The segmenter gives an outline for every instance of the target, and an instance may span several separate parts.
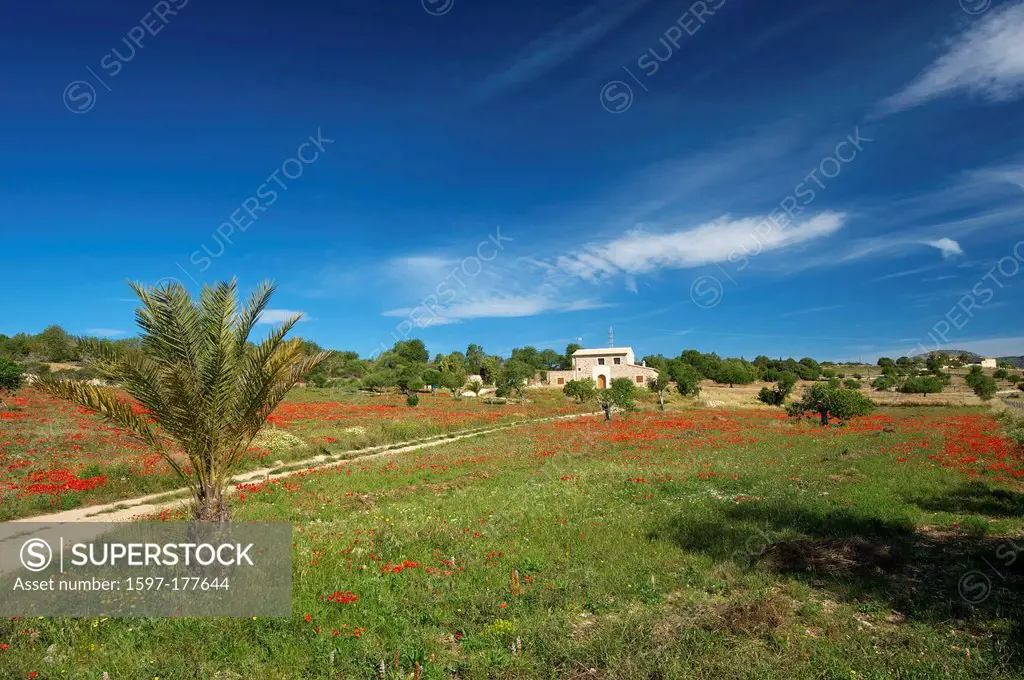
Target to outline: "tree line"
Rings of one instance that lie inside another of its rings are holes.
[[[308,385],[380,392],[395,390],[405,393],[410,402],[418,401],[417,393],[427,387],[450,391],[458,399],[466,392],[477,393],[486,386],[495,388],[499,396],[523,398],[523,386],[536,377],[546,381],[547,371],[572,369],[572,354],[582,346],[572,342],[562,351],[531,346],[513,348],[508,358],[486,352],[480,344],[470,343],[465,350],[430,356],[422,339],[405,340],[373,358],[362,358],[356,351],[328,351],[313,341],[297,338],[304,356],[326,352],[326,357],[304,380]],[[797,381],[829,381],[831,385],[859,390],[863,376],[858,373],[847,375],[839,364],[806,357],[773,359],[762,354],[749,361],[744,358],[726,358],[688,348],[673,358],[658,354],[644,356],[643,362],[661,373],[652,388],[663,404],[666,390],[674,384],[682,395],[697,395],[700,381],[709,380],[726,386],[744,385],[759,381],[776,383],[760,391],[759,400],[775,406],[785,403]],[[20,364],[21,372],[42,376],[49,374],[49,363],[77,363],[83,359],[82,346],[96,344],[127,350],[139,347],[140,339],[135,337],[116,340],[74,336],[58,325],[51,325],[38,334],[0,335],[0,361],[9,364],[3,370],[7,384],[12,384],[15,368],[10,363]],[[882,373],[870,385],[877,391],[893,391],[924,395],[943,392],[952,380],[944,368],[964,365],[962,356],[933,353],[926,356],[878,359]],[[1019,383],[1022,376],[1000,367],[989,377],[974,366],[967,382],[982,399],[989,399],[997,392],[997,380]],[[87,379],[101,376],[92,367],[85,365],[60,374],[64,377]]]

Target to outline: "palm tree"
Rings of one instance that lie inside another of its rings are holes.
[[[47,392],[97,412],[116,425],[131,432],[156,451],[187,484],[194,497],[194,519],[201,521],[226,522],[230,518],[224,495],[232,474],[274,408],[300,379],[329,356],[325,352],[303,355],[300,341],[284,339],[301,315],[290,317],[258,344],[249,343],[249,336],[267,306],[276,286],[261,282],[240,309],[235,280],[204,287],[197,301],[177,282],[154,288],[130,284],[142,303],[135,311],[141,338],[137,347],[121,347],[109,342],[84,340],[83,348],[99,371],[119,384],[145,411],[141,411],[112,389],[77,381],[46,379],[38,384]]]

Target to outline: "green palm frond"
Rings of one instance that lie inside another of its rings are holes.
[[[248,339],[276,288],[269,282],[260,283],[240,306],[235,280],[204,287],[196,301],[178,282],[153,289],[131,283],[141,303],[135,314],[141,337],[139,348],[119,348],[110,343],[88,341],[82,346],[94,365],[146,409],[154,425],[112,390],[80,382],[48,380],[39,383],[43,390],[91,409],[136,435],[160,454],[194,491],[200,513],[212,503],[218,505],[213,515],[224,518],[223,492],[231,474],[274,409],[294,385],[328,357],[328,353],[304,356],[300,341],[284,339],[298,321],[298,314],[272,330],[264,340],[254,344]],[[176,460],[166,440],[172,440],[189,462],[187,469]]]

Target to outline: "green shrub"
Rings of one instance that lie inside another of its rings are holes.
[[[872,382],[872,388],[878,391],[890,391],[898,385],[897,380],[890,374],[886,374],[878,377]]]
[[[4,396],[12,396],[22,385],[24,378],[24,371],[20,365],[7,358],[0,358],[0,408],[3,408],[3,400]]]
[[[406,401],[407,405],[411,407],[416,407],[419,403],[420,399],[417,394],[408,394]]]
[[[1024,417],[1015,414],[1009,411],[1005,411],[999,419],[1006,430],[1007,436],[1015,441],[1019,446],[1024,447]]]
[[[27,362],[23,364],[24,372],[27,374],[32,374],[41,377],[49,375],[51,371],[49,363],[32,361],[33,362]]]
[[[759,391],[758,398],[761,402],[775,406],[779,406],[783,405],[793,389],[798,379],[795,373],[788,372],[778,373],[779,377],[776,386],[773,388],[764,387]]]

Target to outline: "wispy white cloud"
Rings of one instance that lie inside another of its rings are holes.
[[[621,274],[644,274],[660,269],[689,269],[727,260],[746,254],[754,254],[781,249],[834,234],[842,227],[845,216],[841,213],[824,212],[808,220],[791,224],[785,228],[773,227],[763,217],[733,218],[725,217],[693,227],[657,233],[638,230],[604,243],[589,244],[581,250],[558,258],[556,262],[560,269],[586,280],[595,280]]]
[[[993,167],[982,171],[978,171],[975,175],[979,180],[1012,185],[1024,190],[1024,162],[1018,162],[1016,163]]]
[[[297,315],[301,315],[300,322],[309,321],[313,319],[301,311],[297,311],[284,309],[266,309],[260,316],[257,323],[268,325],[282,323]]]
[[[851,224],[851,233],[864,225],[885,225],[885,233],[848,238],[837,244],[826,254],[811,254],[796,261],[786,263],[784,273],[791,274],[815,268],[868,260],[892,259],[918,254],[926,248],[936,248],[947,260],[965,255],[963,243],[969,238],[973,246],[988,242],[1001,242],[1024,231],[1024,205],[1012,180],[1019,175],[1024,181],[1024,158],[1017,158],[1012,163],[981,168],[965,172],[933,190],[910,196],[882,197],[869,204],[857,207],[855,223]],[[940,262],[932,266],[895,272],[875,279],[882,280],[907,276],[944,265]],[[961,261],[957,267],[971,264]]]
[[[904,277],[922,273],[933,270],[935,266],[928,266],[895,272],[874,278],[872,281],[881,281]]]
[[[914,80],[901,91],[879,103],[878,112],[883,115],[910,109],[935,99],[956,94],[967,94],[991,101],[1009,101],[1024,95],[1024,2],[1018,1],[999,9],[990,10],[985,16],[947,44],[945,51]]]
[[[456,301],[449,305],[425,305],[387,310],[382,315],[389,317],[407,317],[422,327],[443,325],[481,318],[512,318],[534,316],[547,313],[583,311],[611,306],[594,299],[560,300],[548,295],[538,293],[526,295],[507,295],[497,294]]]
[[[407,317],[421,328],[483,318],[511,318],[600,309],[611,305],[590,293],[580,293],[579,286],[618,278],[626,289],[635,293],[638,289],[637,276],[668,269],[685,269],[728,260],[732,256],[781,250],[835,233],[843,224],[844,214],[826,213],[784,227],[772,226],[762,217],[732,218],[726,217],[671,231],[634,231],[607,241],[590,243],[578,250],[546,260],[508,255],[507,259],[486,263],[471,277],[452,277],[452,269],[458,267],[459,259],[437,255],[418,255],[396,259],[388,265],[411,283],[419,304],[414,307],[403,306],[382,312],[387,317]]]
[[[124,330],[104,328],[90,328],[85,330],[88,336],[109,338],[112,337],[117,337],[125,334]]]
[[[832,311],[844,308],[846,305],[829,305],[796,310],[780,314],[780,318],[788,318],[792,317],[816,314],[823,312]]]
[[[589,7],[559,24],[549,32],[533,41],[515,56],[509,65],[499,71],[488,76],[475,88],[474,97],[478,100],[486,100],[510,89],[521,86],[544,75],[596,43],[617,27],[636,11],[651,1],[649,0],[611,0]]]

